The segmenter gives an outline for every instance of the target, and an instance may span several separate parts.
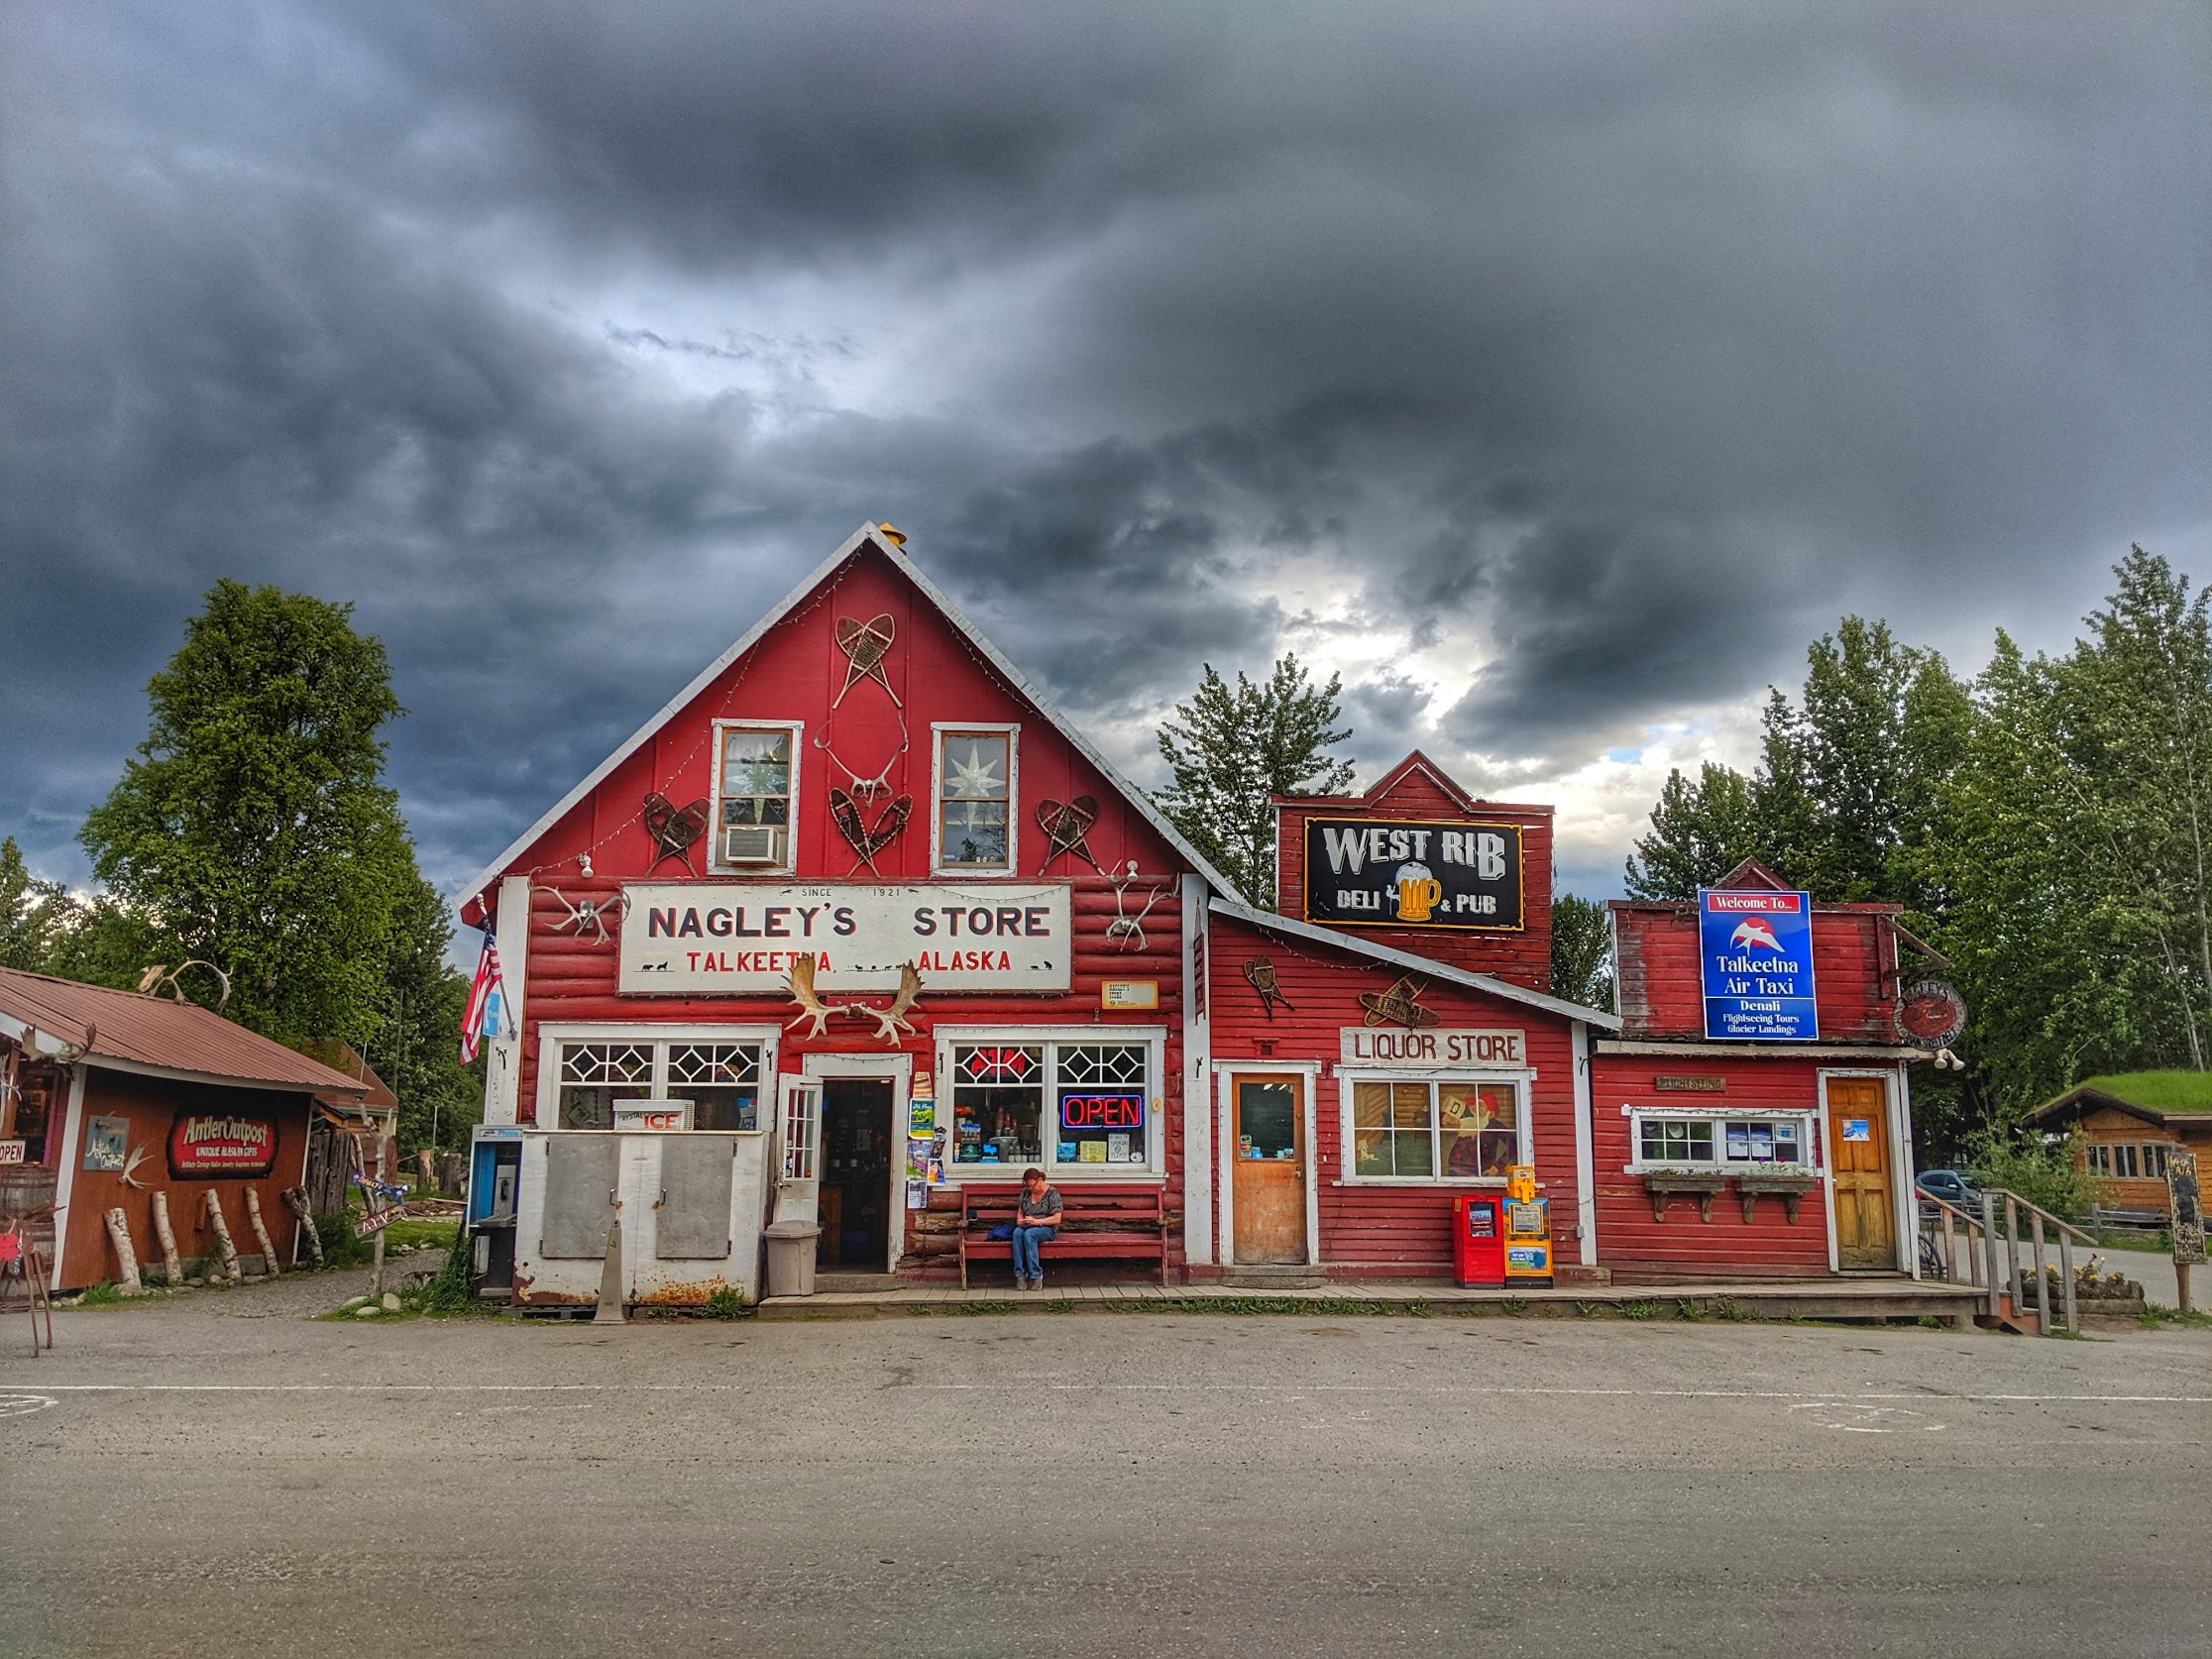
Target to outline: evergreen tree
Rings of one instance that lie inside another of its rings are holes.
[[[150,685],[151,730],[109,797],[89,815],[79,836],[112,900],[149,932],[162,960],[205,959],[229,974],[234,992],[225,1014],[282,1041],[336,1036],[363,1048],[377,1033],[387,941],[414,871],[393,792],[383,783],[383,727],[399,713],[382,643],[353,631],[350,607],[224,579],[207,593],[204,611],[187,621],[184,645]]]
[[[1614,986],[1613,947],[1609,914],[1604,904],[1563,892],[1554,898],[1551,913],[1552,994],[1599,1011],[1612,1012]]]
[[[1326,752],[1352,733],[1332,728],[1341,717],[1339,675],[1317,688],[1292,653],[1284,655],[1265,682],[1255,684],[1240,671],[1233,688],[1208,663],[1192,700],[1175,706],[1176,720],[1163,724],[1157,739],[1173,781],[1155,801],[1177,830],[1256,907],[1272,910],[1275,900],[1275,830],[1271,798],[1275,795],[1336,793],[1350,785],[1353,765]]]
[[[465,1068],[459,1060],[456,1042],[469,984],[445,959],[453,930],[448,904],[430,883],[411,871],[395,906],[386,948],[378,1027],[365,1055],[399,1100],[397,1139],[404,1150],[465,1146],[467,1128],[481,1117],[484,1058]]]

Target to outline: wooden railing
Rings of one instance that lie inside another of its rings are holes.
[[[2095,1237],[2004,1188],[1983,1191],[1978,1215],[1926,1194],[1921,1195],[1923,1221],[1933,1209],[1940,1232],[1922,1234],[1936,1251],[1937,1267],[1946,1282],[1965,1282],[1984,1291],[1986,1317],[1994,1321],[2022,1323],[2016,1301],[2020,1293],[2024,1216],[2032,1249],[2034,1317],[2038,1334],[2053,1334],[2046,1253],[2049,1233],[2055,1234],[2065,1330],[2080,1333],[2071,1244],[2074,1238],[2093,1248]],[[1999,1239],[2004,1243],[2005,1276],[1998,1278]]]

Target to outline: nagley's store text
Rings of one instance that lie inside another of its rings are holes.
[[[504,988],[469,1200],[478,1289],[527,1308],[592,1304],[614,1273],[627,1302],[700,1303],[723,1286],[761,1294],[764,1234],[811,1239],[819,1269],[918,1280],[1007,1281],[1007,1247],[990,1242],[1023,1168],[1042,1167],[1065,1197],[1067,1221],[1045,1257],[1053,1275],[1198,1280],[1292,1269],[1329,1279],[1444,1277],[1469,1258],[1454,1230],[1478,1230],[1516,1283],[1914,1272],[1909,1065],[1934,1048],[1901,1032],[1896,994],[1910,941],[1889,906],[1819,906],[1749,862],[1692,904],[1614,904],[1620,1013],[1570,1004],[1550,989],[1551,809],[1475,799],[1417,752],[1353,796],[1278,799],[1275,902],[1248,905],[956,609],[889,532],[866,525],[547,812],[473,882],[464,920],[496,933]]]

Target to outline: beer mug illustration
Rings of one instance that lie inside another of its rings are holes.
[[[1426,866],[1418,863],[1400,865],[1393,878],[1398,894],[1397,909],[1398,921],[1414,923],[1429,921],[1434,908],[1443,899],[1443,887]]]

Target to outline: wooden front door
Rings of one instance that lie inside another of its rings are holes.
[[[1233,1260],[1239,1264],[1304,1264],[1307,1260],[1302,1075],[1276,1075],[1239,1074],[1232,1077]]]
[[[1883,1081],[1872,1078],[1830,1078],[1826,1084],[1830,1163],[1833,1176],[1838,1267],[1845,1269],[1896,1269],[1897,1257],[1887,1144],[1886,1096]]]

